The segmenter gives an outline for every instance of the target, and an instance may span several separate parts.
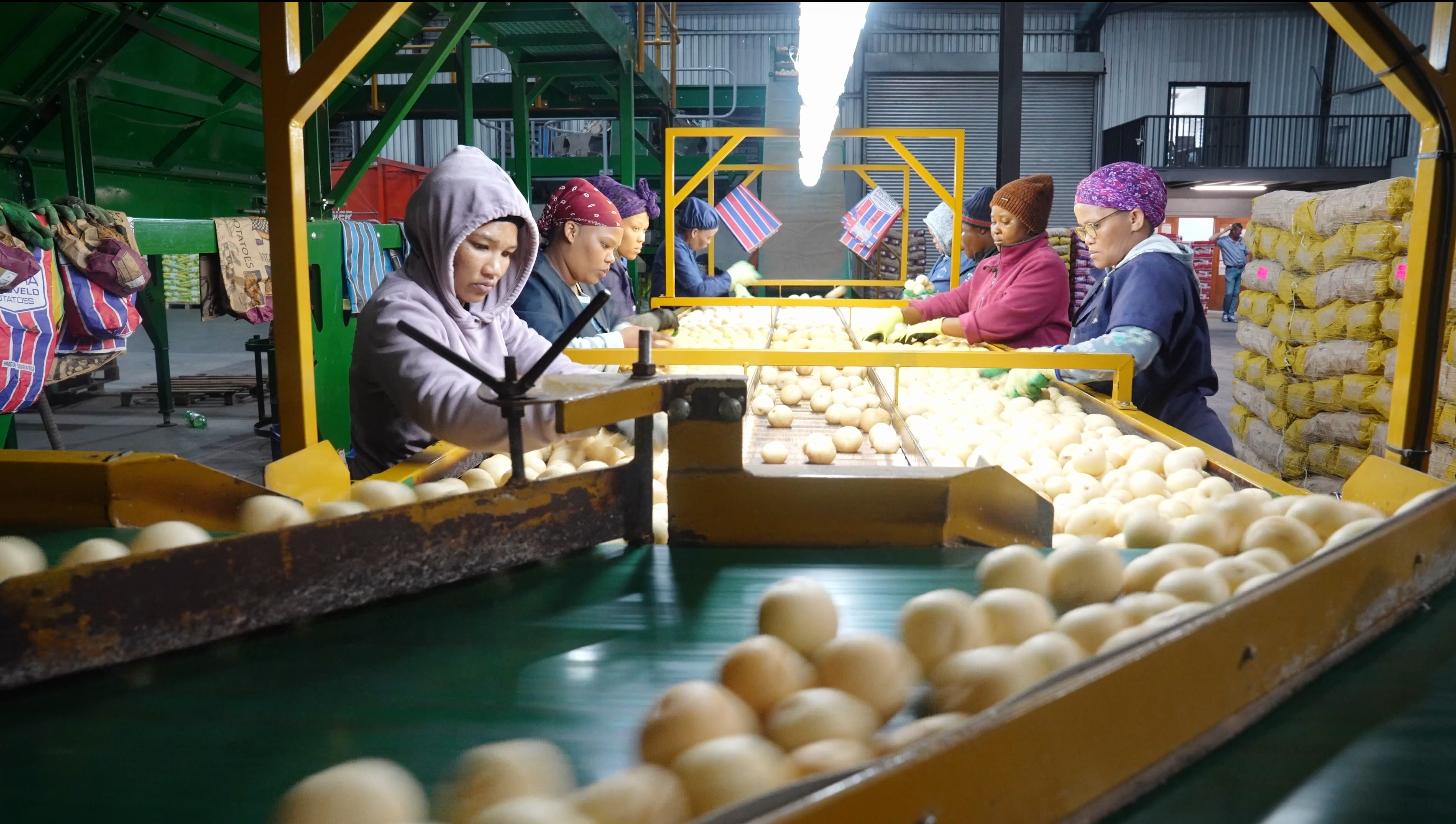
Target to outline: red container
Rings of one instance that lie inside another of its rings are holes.
[[[394,160],[380,158],[371,164],[346,202],[336,208],[350,213],[353,220],[387,222],[404,219],[406,203],[431,169]],[[348,161],[340,161],[331,166],[331,181],[336,183],[348,166]]]

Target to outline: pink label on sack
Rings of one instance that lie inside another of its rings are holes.
[[[1396,264],[1394,276],[1395,280],[1402,282],[1406,280],[1407,272],[1407,263]]]
[[[1268,280],[1269,276],[1268,268],[1264,266],[1260,266],[1256,271],[1256,278],[1260,280]]]

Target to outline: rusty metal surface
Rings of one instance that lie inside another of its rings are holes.
[[[623,536],[632,501],[643,493],[627,466],[537,482],[524,487],[472,493],[268,533],[239,536],[192,547],[45,572],[0,582],[0,687],[12,687],[68,673],[150,656],[555,557]]]
[[[23,479],[23,483],[6,483],[6,505],[0,513],[0,525],[16,527],[58,527],[144,525],[163,520],[184,519],[210,530],[233,530],[238,506],[247,498],[268,490],[219,471],[168,454],[120,452],[89,452],[0,450],[0,478]]]

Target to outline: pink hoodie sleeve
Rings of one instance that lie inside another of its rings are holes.
[[[962,283],[952,290],[930,296],[920,300],[910,301],[908,306],[921,312],[926,320],[958,316],[966,312],[970,303],[971,288],[975,282],[974,278]]]
[[[1068,302],[1068,271],[1062,260],[1053,253],[1029,262],[1016,273],[1015,279],[996,292],[984,305],[966,312],[959,317],[968,342],[1006,342],[1024,338],[1046,325],[1052,313],[1051,307],[1061,306],[1064,312]]]

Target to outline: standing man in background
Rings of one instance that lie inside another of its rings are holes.
[[[1246,263],[1247,248],[1242,239],[1243,227],[1241,223],[1234,223],[1219,234],[1216,240],[1224,268],[1225,284],[1225,292],[1222,318],[1223,322],[1234,322],[1242,273]]]

